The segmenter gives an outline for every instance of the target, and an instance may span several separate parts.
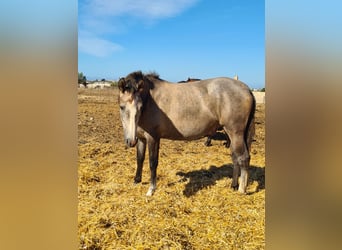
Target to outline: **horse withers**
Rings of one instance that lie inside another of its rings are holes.
[[[231,188],[245,194],[247,188],[250,157],[249,153],[254,132],[255,99],[248,86],[241,82],[230,78],[221,77],[179,84],[175,84],[161,79],[155,74],[144,74],[140,71],[136,71],[119,80],[118,84],[119,90],[119,96],[120,114],[124,132],[124,139],[127,146],[132,147],[136,146],[137,152],[137,168],[134,183],[141,183],[143,163],[145,158],[146,146],[148,147],[150,172],[151,172],[150,186],[146,195],[151,196],[156,189],[156,181],[160,140],[162,138],[173,140],[194,140],[213,135],[219,127],[222,127],[229,137],[233,164],[233,178]]]

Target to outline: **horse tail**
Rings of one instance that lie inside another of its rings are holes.
[[[256,102],[255,98],[252,92],[251,91],[252,99],[252,104],[248,120],[245,133],[245,137],[248,150],[250,153],[252,141],[255,134],[255,118]]]

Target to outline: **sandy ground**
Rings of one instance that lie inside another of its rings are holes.
[[[136,166],[135,149],[126,149],[123,140],[123,134],[117,100],[118,91],[114,89],[81,89],[78,94],[78,109],[79,193],[78,217],[79,233],[79,249],[264,249],[265,245],[265,128],[265,104],[258,104],[256,114],[256,134],[252,145],[250,177],[247,195],[241,195],[230,189],[232,170],[230,150],[224,147],[222,139],[219,135],[209,148],[204,145],[205,138],[189,142],[161,140],[157,188],[156,194],[148,199],[145,195],[149,185],[149,172],[148,161],[145,160],[142,183],[134,186],[133,181]]]

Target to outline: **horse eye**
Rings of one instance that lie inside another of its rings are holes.
[[[125,107],[124,106],[120,106],[120,110],[123,111]]]

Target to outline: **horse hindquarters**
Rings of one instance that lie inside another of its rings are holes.
[[[255,112],[255,101],[252,95],[249,112],[245,112],[246,118],[245,123],[247,124],[243,127],[244,122],[241,120],[235,120],[235,122],[231,122],[228,126],[224,126],[224,129],[229,136],[231,144],[230,144],[232,156],[233,166],[234,164],[233,173],[233,180],[231,186],[234,189],[242,193],[246,193],[247,186],[248,182],[248,173],[250,162],[250,152],[252,140],[255,132],[254,116]],[[240,173],[240,183],[237,182]]]

